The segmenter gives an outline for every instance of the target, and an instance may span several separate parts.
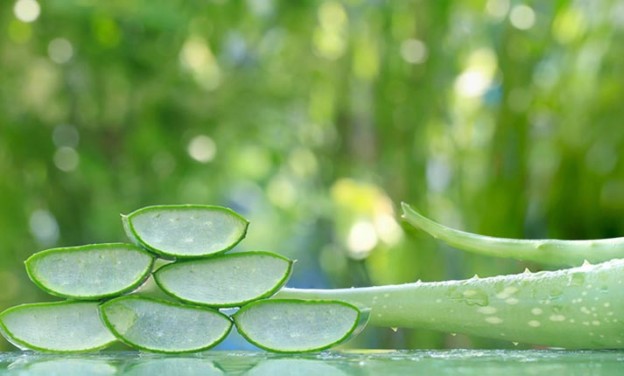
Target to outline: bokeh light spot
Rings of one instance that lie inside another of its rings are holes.
[[[204,135],[198,135],[189,142],[187,150],[189,155],[195,160],[202,163],[207,163],[211,161],[215,158],[217,152],[217,148],[216,144],[213,139],[208,136]]]
[[[56,38],[51,41],[48,45],[48,54],[51,60],[56,63],[61,64],[67,63],[73,56],[74,51],[71,43],[67,39],[61,38]]]
[[[62,171],[66,172],[70,172],[75,170],[78,166],[79,162],[79,156],[75,149],[67,146],[63,146],[58,149],[54,155],[54,163],[56,167]]]
[[[52,138],[55,145],[57,148],[63,147],[76,148],[79,143],[80,136],[77,129],[70,125],[61,124],[55,127],[53,131]]]
[[[426,61],[428,55],[428,51],[426,45],[422,41],[415,39],[408,39],[403,41],[401,45],[401,55],[403,59],[407,62],[411,64],[420,64]]]
[[[32,212],[29,221],[30,232],[34,236],[38,243],[44,246],[49,246],[55,244],[59,238],[59,229],[58,224],[54,216],[49,211],[41,209],[39,209]]]
[[[497,20],[501,20],[505,18],[508,13],[510,8],[510,4],[509,0],[488,0],[486,4],[486,11],[488,15]]]
[[[41,9],[39,3],[35,0],[18,0],[15,4],[13,10],[16,18],[23,22],[29,23],[35,21],[39,17]]]
[[[366,258],[378,242],[378,238],[375,227],[369,220],[357,220],[352,226],[349,231],[347,239],[347,247],[349,252],[349,256],[355,259],[361,259]]]
[[[536,20],[536,16],[534,11],[531,7],[521,4],[523,5],[517,5],[513,7],[510,13],[510,21],[513,26],[518,29],[523,30],[527,30],[533,27]]]

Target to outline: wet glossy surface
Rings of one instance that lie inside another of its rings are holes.
[[[103,352],[95,354],[69,356],[47,355],[23,352],[0,353],[0,375],[153,375],[157,374],[178,375],[380,375],[506,375],[618,375],[624,373],[624,352],[617,351],[501,350],[439,350],[385,351],[363,350],[344,352],[326,352],[315,354],[285,356],[260,352],[245,352],[213,351],[183,356],[168,356],[131,352]]]

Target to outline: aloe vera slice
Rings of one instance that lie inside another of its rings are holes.
[[[112,243],[110,244],[97,244],[77,247],[57,248],[47,250],[36,253],[25,261],[26,269],[31,280],[39,287],[50,294],[66,298],[88,300],[95,300],[119,295],[137,288],[150,274],[154,259],[149,253],[131,244]]]
[[[98,310],[98,302],[81,302],[69,301],[63,302],[26,304],[9,308],[0,314],[0,328],[6,339],[20,349],[28,349],[46,352],[68,353],[85,352],[96,350],[106,347],[116,339],[113,335],[100,320]]]
[[[240,306],[251,301],[270,296],[285,284],[292,271],[292,261],[274,253],[256,251],[231,254],[205,259],[172,263],[164,266],[154,273],[154,277],[156,282],[163,291],[183,301],[209,306],[228,307]]]
[[[361,313],[355,306],[341,301],[327,300],[270,299],[253,302],[240,309],[233,317],[239,333],[254,345],[269,351],[286,353],[318,351],[332,347],[348,339],[358,327],[361,322]]]
[[[240,242],[246,234],[248,221],[232,210],[218,206],[196,205],[164,205],[146,207],[122,217],[127,234],[131,239],[152,251],[166,257],[201,257],[213,255],[225,252]]]
[[[125,343],[133,347],[144,350],[163,353],[181,353],[205,350],[217,344],[225,338],[231,329],[232,321],[225,315],[208,308],[183,305],[161,300],[134,295],[114,299],[103,304],[100,308],[103,320],[116,337]]]

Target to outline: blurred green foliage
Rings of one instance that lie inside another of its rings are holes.
[[[401,226],[397,213],[398,203],[404,199],[444,224],[494,236],[580,239],[624,235],[624,164],[620,158],[624,140],[624,1],[411,0],[287,1],[283,0],[211,1],[179,0],[158,1],[12,0],[0,4],[0,307],[46,299],[28,280],[21,262],[35,251],[50,247],[125,240],[118,215],[149,204],[206,203],[230,206],[251,220],[250,233],[239,248],[272,250],[299,260],[290,285],[302,287],[338,287],[462,278],[519,272],[530,265],[463,254]],[[474,338],[419,331],[372,330],[353,346],[408,348],[512,346]]]

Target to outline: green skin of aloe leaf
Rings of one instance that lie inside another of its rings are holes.
[[[237,213],[226,207],[206,205],[160,205],[141,208],[121,218],[128,237],[134,242],[159,255],[166,258],[192,258],[207,257],[223,253],[233,248],[246,236],[249,222]]]
[[[450,228],[428,219],[407,204],[402,203],[403,217],[407,223],[456,248],[474,253],[497,257],[503,257],[536,262],[543,264],[576,266],[580,265],[586,260],[593,263],[597,263],[617,258],[624,258],[624,237],[607,239],[587,240],[559,240],[551,239],[533,240],[500,238],[480,235]]]
[[[7,339],[17,347],[30,349],[42,352],[61,353],[77,353],[95,351],[106,347],[116,339],[104,325],[99,318],[98,303],[94,302],[65,301],[61,302],[26,304],[9,308],[0,314],[0,330]]]
[[[276,298],[317,299],[337,299],[349,302],[359,307],[371,308],[370,325],[387,327],[422,328],[455,333],[461,333],[516,342],[557,347],[583,349],[624,349],[624,258],[593,265],[587,263],[582,266],[564,270],[491,277],[456,281],[417,283],[373,287],[327,290],[283,289],[277,294]]]
[[[136,289],[149,277],[155,258],[149,253],[133,245],[120,243],[108,243],[74,247],[56,248],[42,251],[34,254],[25,261],[26,269],[31,280],[41,289],[52,295],[70,299],[87,300],[97,300],[120,295]]]
[[[354,306],[343,301],[331,300],[268,299],[256,301],[241,308],[233,317],[239,333],[251,343],[268,351],[283,353],[294,353],[318,351],[332,347],[350,338],[362,323],[360,310]]]
[[[101,318],[105,324],[118,339],[132,347],[150,352],[176,354],[194,352],[206,350],[214,346],[226,338],[232,328],[232,321],[225,315],[215,310],[209,308],[175,303],[163,300],[136,295],[128,295],[105,302],[100,307]],[[220,329],[215,332],[209,331],[215,328]]]
[[[160,288],[166,293],[176,298],[189,303],[219,307],[238,307],[255,300],[271,296],[286,283],[292,272],[293,261],[274,253],[258,251],[222,255],[205,259],[178,262],[169,264],[162,267],[154,273],[154,279]]]

